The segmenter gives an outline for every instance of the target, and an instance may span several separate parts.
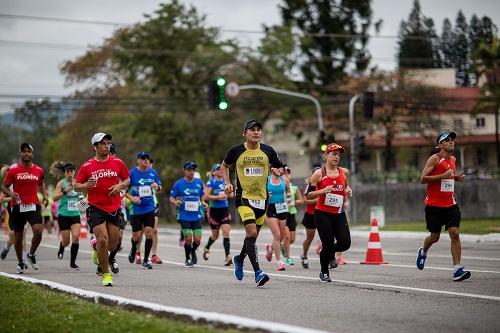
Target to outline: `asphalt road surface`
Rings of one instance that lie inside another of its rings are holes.
[[[299,225],[296,242],[292,247],[292,256],[295,260],[295,266],[287,266],[286,271],[277,272],[275,263],[268,263],[264,256],[264,244],[272,239],[266,227],[258,238],[260,266],[272,279],[263,287],[257,289],[249,260],[245,260],[245,279],[240,282],[233,277],[232,267],[223,267],[224,255],[221,237],[212,247],[209,260],[203,261],[201,247],[198,251],[198,265],[191,269],[184,267],[184,250],[178,244],[179,231],[172,229],[161,229],[159,254],[164,261],[163,265],[154,265],[153,270],[144,271],[139,265],[128,263],[127,256],[130,245],[130,232],[126,230],[123,251],[118,254],[120,273],[114,276],[114,287],[102,287],[89,256],[89,239],[82,239],[78,261],[81,271],[69,270],[69,246],[62,261],[57,259],[58,238],[45,233],[38,253],[39,271],[27,270],[25,276],[48,280],[83,289],[166,305],[236,315],[244,317],[335,332],[459,332],[463,331],[486,332],[500,331],[500,241],[475,242],[473,237],[467,241],[462,240],[462,262],[473,274],[469,280],[458,282],[451,281],[452,267],[449,236],[443,234],[441,240],[431,248],[424,271],[418,271],[415,266],[416,249],[421,245],[425,234],[413,234],[408,237],[398,233],[381,232],[384,258],[388,263],[384,265],[360,265],[365,257],[369,231],[352,231],[352,248],[345,255],[348,264],[331,270],[332,283],[319,283],[319,259],[315,251],[316,238],[309,252],[310,270],[303,269],[300,263],[301,245],[304,238],[304,229]],[[6,259],[0,261],[0,272],[15,273],[16,261],[13,247]],[[231,237],[232,254],[239,254],[244,236],[241,230],[235,230]],[[208,233],[204,232],[202,246],[206,244]],[[2,231],[0,238],[3,242],[6,238]]]

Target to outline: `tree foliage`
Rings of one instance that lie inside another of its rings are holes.
[[[284,0],[284,4],[280,6],[283,22],[300,32],[300,47],[301,53],[305,60],[300,67],[301,72],[308,83],[326,87],[344,78],[349,66],[353,61],[357,70],[362,71],[367,68],[370,58],[367,48],[368,36],[368,30],[372,24],[372,9],[370,0],[347,1],[317,0]]]

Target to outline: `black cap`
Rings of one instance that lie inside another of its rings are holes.
[[[256,126],[262,129],[262,124],[258,121],[253,119],[248,121],[247,121],[244,126],[244,131],[245,131]]]
[[[29,148],[32,152],[34,151],[33,146],[28,143],[24,142],[26,143],[22,143],[20,147],[20,151],[21,151],[25,148]]]
[[[72,162],[68,162],[63,165],[63,170],[75,170],[75,168],[74,164],[70,163]]]
[[[190,169],[195,169],[199,166],[195,163],[197,162],[191,161],[187,161],[186,163],[185,161],[183,168],[185,169],[183,170]]]
[[[144,152],[140,152],[137,156],[138,159],[148,159],[149,161],[150,157],[149,153],[142,151]]]
[[[439,134],[436,140],[436,144],[438,147],[441,142],[449,137],[451,137],[451,139],[455,139],[456,138],[456,134],[457,133],[453,132],[444,131]]]

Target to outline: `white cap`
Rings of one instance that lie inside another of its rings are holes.
[[[112,136],[111,135],[100,132],[95,134],[94,134],[91,140],[92,145],[93,145],[100,142],[105,138],[109,139],[110,141],[112,138]]]

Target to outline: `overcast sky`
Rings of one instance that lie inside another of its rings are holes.
[[[27,42],[81,45],[96,45],[111,34],[115,27],[111,26],[14,19],[0,16],[0,95],[11,94],[26,94],[59,95],[69,91],[63,89],[63,77],[59,74],[58,67],[64,61],[75,57],[83,53],[86,49],[77,47],[61,48],[29,47],[25,45],[12,45],[12,42]],[[152,13],[162,1],[144,0],[91,0],[79,1],[57,0],[0,0],[0,14],[25,15],[114,22],[133,23],[143,19],[143,13]],[[271,25],[280,23],[278,5],[282,1],[270,0],[194,0],[181,2],[194,4],[202,13],[207,15],[208,23],[226,30],[239,30],[260,31],[262,24]],[[479,16],[488,15],[500,27],[500,0],[420,0],[424,15],[433,18],[440,34],[443,19],[448,16],[453,22],[460,8],[469,20],[474,13]],[[384,22],[380,35],[397,35],[401,20],[407,18],[412,6],[413,0],[373,0],[374,20],[381,18]],[[373,63],[384,69],[393,69],[395,65],[396,39],[372,38],[369,48],[373,58]],[[231,34],[227,33],[223,37],[237,37],[243,44],[255,46],[261,34],[243,33]],[[0,112],[7,110],[5,104],[0,104]]]

